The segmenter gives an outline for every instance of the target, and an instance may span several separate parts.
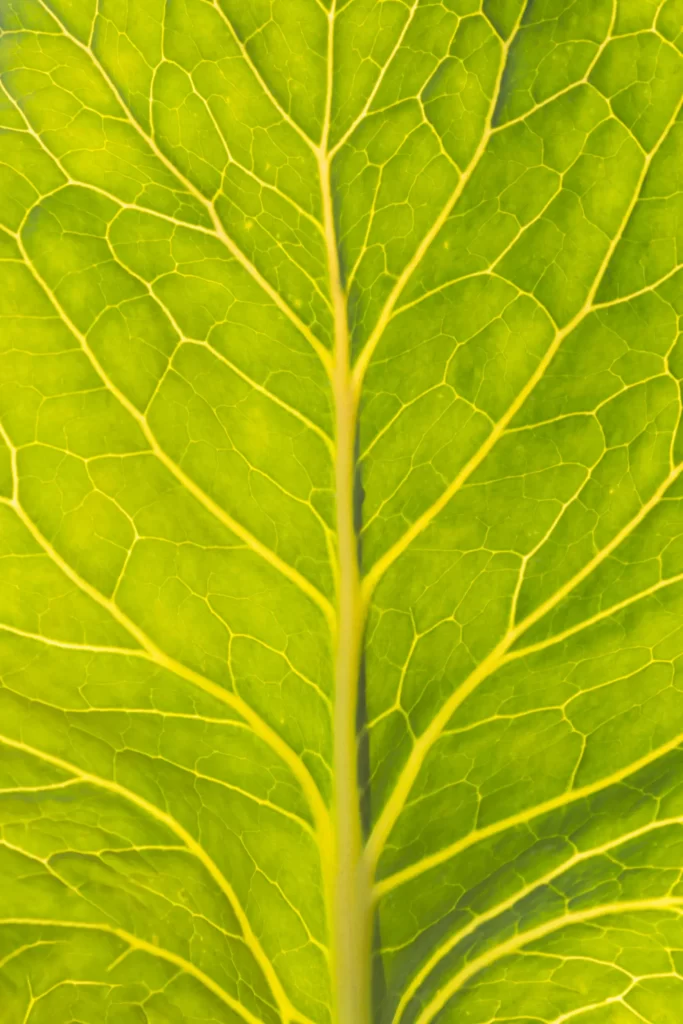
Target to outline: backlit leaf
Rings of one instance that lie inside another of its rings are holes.
[[[683,1012],[683,345],[683,5],[680,0],[0,0],[0,1019],[14,1024],[680,1024]]]

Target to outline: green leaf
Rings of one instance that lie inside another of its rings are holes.
[[[683,996],[683,343],[683,3],[668,0],[0,0],[0,1017],[17,1024],[680,1024]]]

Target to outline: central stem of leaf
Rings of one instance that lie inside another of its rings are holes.
[[[345,291],[343,286],[333,208],[329,161],[322,151],[319,160],[330,289],[334,312],[335,336],[333,382],[336,416],[336,453],[335,472],[338,573],[337,625],[335,640],[334,791],[335,868],[331,898],[333,957],[333,979],[337,1024],[370,1024],[372,908],[370,880],[362,857],[363,841],[358,773],[357,716],[364,622],[363,604],[360,585],[359,547],[355,519],[355,500],[357,404],[351,373],[351,356]]]

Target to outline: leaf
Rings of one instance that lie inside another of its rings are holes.
[[[0,997],[7,1024],[561,1024],[675,1024],[683,1002],[683,438],[681,420],[683,6],[675,0],[0,0],[0,317]]]

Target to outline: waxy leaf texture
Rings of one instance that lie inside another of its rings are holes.
[[[676,1024],[683,1022],[683,347],[683,0],[0,0],[0,1020],[6,1024]]]

